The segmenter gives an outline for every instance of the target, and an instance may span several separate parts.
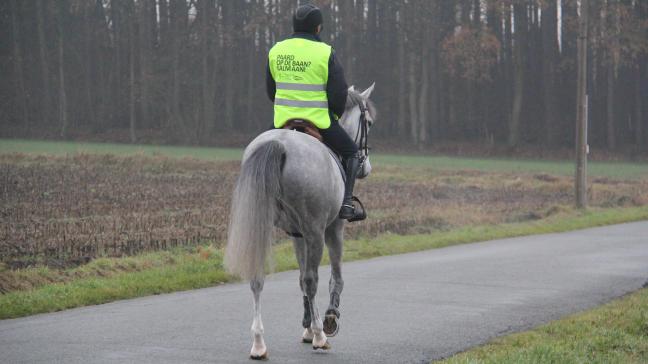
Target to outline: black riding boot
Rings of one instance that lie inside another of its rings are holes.
[[[339,213],[339,218],[342,219],[348,219],[346,220],[357,218],[358,216],[353,204],[353,191],[356,177],[358,173],[358,169],[360,165],[357,155],[354,155],[346,160],[344,164],[345,168],[346,176],[345,190],[344,194],[344,198],[341,209]]]

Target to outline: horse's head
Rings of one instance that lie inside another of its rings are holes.
[[[369,159],[369,149],[367,143],[368,133],[374,122],[377,116],[376,109],[373,103],[369,98],[374,89],[375,83],[362,92],[356,90],[353,86],[349,87],[345,111],[339,121],[344,130],[348,133],[360,149],[362,165],[357,177],[363,178],[369,175],[371,171],[371,165]]]

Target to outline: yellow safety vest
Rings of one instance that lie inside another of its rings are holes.
[[[326,88],[328,77],[328,64],[332,48],[325,43],[299,38],[292,38],[277,43],[269,52],[269,66],[272,76],[276,83],[276,90],[274,106],[274,126],[279,129],[288,121],[292,119],[304,119],[311,122],[321,129],[326,129],[330,127],[330,121]]]

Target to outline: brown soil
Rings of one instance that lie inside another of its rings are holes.
[[[116,256],[137,254],[142,251],[165,249],[180,245],[194,244],[206,240],[222,241],[225,236],[230,193],[239,163],[212,163],[186,159],[180,160],[161,158],[76,155],[72,157],[52,158],[47,157],[3,156],[0,160],[0,180],[3,187],[1,193],[0,258],[12,267],[41,263],[54,266],[84,263],[99,255]]]
[[[15,155],[0,155],[0,263],[12,268],[43,264],[53,267],[64,267],[82,264],[98,256],[121,256],[213,241],[222,244],[226,237],[229,201],[239,166],[239,162],[210,162],[197,160],[139,156],[121,157],[106,155],[77,155],[65,157]],[[573,200],[571,178],[548,175],[491,173],[470,171],[438,172],[432,169],[386,167],[377,169],[369,180],[358,182],[357,193],[368,209],[369,217],[366,221],[348,225],[346,237],[371,236],[387,232],[403,234],[427,232],[472,224],[492,224],[540,219],[568,209]],[[648,205],[648,180],[612,180],[607,178],[594,180],[589,191],[592,205],[602,207]]]

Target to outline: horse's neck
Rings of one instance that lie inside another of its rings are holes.
[[[355,120],[345,119],[345,122],[341,125],[344,130],[354,142],[354,143],[358,144],[359,140],[358,142],[357,138],[359,135],[358,130],[359,132],[359,124],[358,120]]]

